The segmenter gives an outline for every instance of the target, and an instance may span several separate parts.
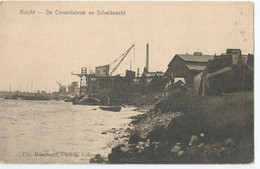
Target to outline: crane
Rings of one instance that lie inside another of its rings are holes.
[[[56,82],[59,86],[59,93],[66,93],[66,86],[64,86],[60,83],[62,82],[57,82],[56,80]]]
[[[56,82],[61,88],[62,86],[61,82],[57,82],[56,80]]]
[[[115,63],[118,62],[117,64],[110,73],[109,76],[110,76],[115,72],[122,62],[126,57],[131,50],[132,49],[135,47],[134,44],[129,48],[129,49],[115,60],[108,66],[110,66]]]

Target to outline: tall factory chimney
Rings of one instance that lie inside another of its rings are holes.
[[[139,77],[139,68],[137,68],[137,77]]]
[[[149,72],[149,44],[147,44],[146,47],[146,71]]]

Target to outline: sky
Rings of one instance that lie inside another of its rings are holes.
[[[2,2],[0,6],[0,91],[8,91],[11,84],[13,92],[21,87],[22,91],[31,90],[32,80],[34,91],[40,90],[57,91],[59,87],[55,81],[61,82],[64,86],[79,80],[78,76],[72,76],[70,72],[79,73],[82,66],[88,67],[88,71],[93,70],[98,66],[109,64],[122,54],[134,44],[136,49],[131,51],[115,73],[124,73],[126,69],[130,69],[130,60],[132,60],[132,70],[136,71],[138,67],[142,73],[145,64],[147,42],[150,48],[150,71],[166,71],[168,64],[175,54],[193,53],[198,50],[204,54],[223,54],[227,48],[240,48],[243,54],[254,53],[253,24],[253,4],[249,2],[131,2],[32,2]],[[117,16],[82,15],[84,16],[45,15],[46,10],[55,11],[83,10],[90,11],[104,10],[125,11],[127,15]],[[37,15],[19,15],[21,10],[35,10]],[[38,14],[39,10],[42,14]]]

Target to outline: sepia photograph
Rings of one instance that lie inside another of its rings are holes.
[[[48,2],[38,1],[10,2],[0,1],[0,161],[1,165],[12,164],[212,164],[255,164],[254,120],[254,3],[240,1],[224,2],[150,1],[122,1]]]

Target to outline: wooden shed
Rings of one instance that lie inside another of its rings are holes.
[[[208,62],[210,60],[214,58],[214,55],[204,55],[200,52],[194,52],[194,54],[176,54],[171,61],[168,66],[168,68],[166,72],[166,75],[171,79],[175,79],[175,77],[177,82],[177,79],[181,78],[185,79],[186,85],[188,87],[194,87],[194,77],[200,73],[205,69]]]

